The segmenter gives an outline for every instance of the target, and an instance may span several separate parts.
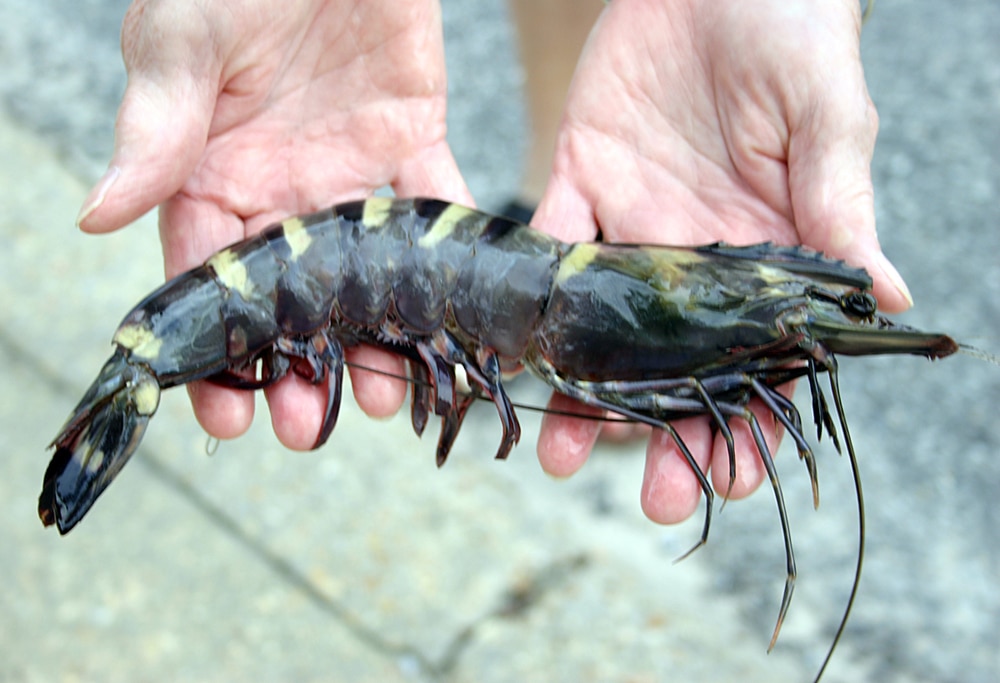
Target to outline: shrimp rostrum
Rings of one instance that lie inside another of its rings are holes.
[[[764,244],[742,247],[717,244],[690,248],[562,242],[516,222],[439,200],[373,198],[286,220],[213,255],[206,263],[167,282],[130,311],[114,335],[114,351],[56,439],[39,502],[40,519],[65,534],[79,522],[136,450],[164,388],[202,379],[251,391],[268,385],[292,371],[328,388],[325,416],[315,446],[324,444],[334,427],[340,405],[345,345],[370,344],[406,357],[412,382],[412,424],[422,434],[431,412],[443,419],[437,447],[438,465],[446,460],[473,397],[456,390],[455,367],[463,367],[475,394],[494,402],[504,430],[496,456],[504,459],[521,435],[517,417],[502,383],[502,373],[524,367],[566,396],[668,431],[691,467],[708,501],[700,544],[708,538],[714,495],[706,476],[671,425],[686,416],[707,415],[729,445],[730,476],[736,476],[730,420],[747,420],[773,487],[784,536],[788,573],[778,627],[789,604],[795,571],[790,531],[772,458],[748,401],[759,398],[794,440],[816,493],[816,467],[798,410],[777,388],[801,377],[809,380],[815,427],[853,453],[837,381],[836,355],[913,354],[940,359],[960,349],[950,337],[897,325],[878,314],[868,274],[805,249]],[[818,378],[824,373],[829,379],[838,430]]]

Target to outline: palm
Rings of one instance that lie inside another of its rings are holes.
[[[823,8],[810,3],[809,14],[783,13],[790,3],[689,3],[627,1],[609,5],[591,36],[570,91],[550,183],[534,222],[566,240],[589,240],[600,231],[606,241],[650,243],[699,244],[722,240],[738,245],[769,240],[783,244],[806,244],[865,265],[876,260],[862,248],[875,245],[871,188],[869,176],[823,175],[836,144],[865,164],[870,158],[875,132],[857,54],[857,8],[828,2]],[[643,496],[646,513],[661,521],[675,521],[690,514],[700,493],[693,475],[663,435],[656,435],[650,445]],[[587,444],[594,429],[562,418],[549,418],[539,446],[543,467],[565,475],[579,466],[589,447],[572,452],[565,443]],[[728,457],[723,439],[714,439],[708,420],[686,420],[677,427],[704,469],[712,456],[716,488],[728,487]],[[734,423],[739,453],[734,497],[748,494],[764,476],[745,426]],[[874,273],[889,308],[899,308],[902,297]],[[757,410],[770,442],[776,442],[773,418]],[[776,37],[762,40],[766,29]]]
[[[834,44],[844,55],[823,54],[824,44],[807,43],[824,16],[785,20],[793,25],[782,28],[761,4],[728,3],[708,21],[695,9],[690,17],[662,3],[628,2],[607,9],[578,68],[569,100],[553,176],[552,190],[568,186],[581,193],[608,239],[697,243],[724,238],[735,243],[772,239],[799,244],[820,230],[795,225],[807,217],[809,197],[795,196],[796,184],[788,165],[803,157],[811,130],[805,120],[818,105],[839,110],[818,113],[828,119],[852,109],[850,127],[871,115],[855,48],[851,62],[850,38]],[[792,92],[801,87],[802,73],[820,69],[827,59],[843,64],[836,93]],[[825,12],[842,22],[841,32],[856,31],[842,9]],[[761,45],[764,28],[778,35]],[[801,45],[784,42],[791,35],[801,35]],[[583,237],[587,231],[574,222],[573,230]],[[870,185],[856,190],[870,196]],[[844,89],[853,99],[844,103]]]

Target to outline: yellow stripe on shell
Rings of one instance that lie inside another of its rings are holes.
[[[206,262],[214,271],[218,280],[227,288],[240,294],[245,299],[250,299],[253,292],[253,286],[249,278],[247,269],[244,263],[240,260],[239,256],[230,249],[224,249],[214,255]]]
[[[574,245],[570,250],[560,261],[559,268],[554,279],[556,284],[561,284],[576,275],[586,270],[588,266],[592,263],[600,251],[600,247],[596,244],[592,243],[579,243]]]
[[[663,283],[668,289],[682,284],[686,275],[686,267],[693,263],[705,261],[704,257],[695,252],[682,249],[660,248],[654,246],[641,248],[641,250],[649,259],[655,274],[655,279]]]
[[[394,199],[389,197],[370,197],[364,203],[362,217],[362,223],[367,228],[380,228],[389,218],[394,201]]]
[[[142,360],[153,360],[158,358],[164,340],[159,338],[145,325],[137,323],[122,325],[115,334],[113,341],[120,346],[131,351],[131,355]]]
[[[457,204],[450,204],[438,217],[434,222],[430,230],[418,240],[418,245],[423,248],[432,249],[453,234],[459,222],[478,213],[473,209]]]
[[[313,239],[308,232],[302,220],[296,216],[285,220],[281,223],[285,240],[289,247],[291,260],[294,261],[308,249]]]
[[[150,377],[144,377],[132,388],[132,401],[136,410],[140,415],[147,416],[153,415],[158,407],[158,403],[160,394],[160,388],[158,382]]]

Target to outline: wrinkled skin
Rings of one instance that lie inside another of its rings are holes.
[[[859,61],[859,5],[846,0],[733,3],[722,0],[615,0],[605,10],[581,57],[568,100],[550,182],[533,224],[565,240],[590,240],[601,230],[605,240],[689,244],[717,241],[803,243],[870,270],[883,311],[902,311],[909,303],[904,284],[877,246],[869,167],[877,125]],[[211,253],[285,215],[304,213],[391,184],[398,195],[429,195],[469,204],[470,197],[445,140],[446,87],[439,6],[435,0],[373,0],[363,3],[258,0],[234,6],[217,0],[136,0],[126,16],[121,40],[129,81],[118,118],[116,146],[108,173],[93,190],[80,214],[81,229],[97,233],[118,229],[158,204],[166,272],[169,277],[203,261]],[[695,478],[663,434],[652,434],[641,498],[647,515],[659,522],[676,522],[693,512],[700,495]],[[287,447],[311,447],[321,421],[324,393],[293,374],[267,391],[275,433]],[[597,435],[596,424],[548,415],[538,445],[544,470],[565,477],[583,465]],[[190,388],[197,417],[208,432],[222,439],[237,436],[249,426],[254,408],[251,395],[198,382]],[[351,373],[358,403],[369,415],[391,415],[404,401],[405,385],[368,373]],[[680,421],[677,427],[703,466],[712,461],[715,486],[725,492],[729,470],[723,442],[713,442],[706,419]],[[734,498],[749,494],[762,480],[760,461],[743,425],[733,423],[740,449]],[[398,373],[400,361],[362,348],[348,358]],[[778,441],[772,418],[757,410],[772,444]],[[565,408],[568,399],[555,395],[553,405]]]

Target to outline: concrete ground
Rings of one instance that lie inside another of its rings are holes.
[[[677,566],[670,561],[697,538],[700,520],[665,529],[643,519],[638,504],[643,448],[601,448],[579,475],[560,483],[542,475],[532,452],[538,417],[521,412],[526,437],[507,463],[490,460],[499,429],[488,406],[472,416],[445,469],[433,467],[434,436],[417,441],[404,414],[385,423],[368,419],[349,403],[328,446],[316,453],[291,453],[279,447],[262,413],[250,434],[222,445],[211,458],[182,391],[168,392],[137,456],[77,530],[65,537],[42,529],[34,513],[49,442],[109,352],[109,337],[123,314],[162,278],[154,219],[104,238],[82,236],[72,225],[84,194],[106,165],[123,74],[116,41],[124,0],[0,2],[0,306],[0,681],[689,681],[810,680],[827,647],[852,579],[857,525],[847,461],[819,448],[823,506],[812,512],[805,473],[787,450],[779,458],[799,557],[800,579],[788,620],[775,652],[765,654],[784,579],[781,539],[769,491],[725,507],[708,546]],[[1000,369],[969,356],[932,364],[919,359],[842,360],[842,381],[868,499],[868,555],[855,613],[825,681],[996,681],[1000,667],[1000,424]],[[883,122],[874,164],[882,244],[909,283],[918,304],[903,322],[949,332],[973,345],[1000,352],[1000,7],[991,0],[950,3],[880,3],[863,39],[867,76]],[[495,207],[516,187],[523,116],[512,36],[502,3],[444,1],[453,97],[451,142],[480,204]],[[520,385],[536,401],[543,392]]]

